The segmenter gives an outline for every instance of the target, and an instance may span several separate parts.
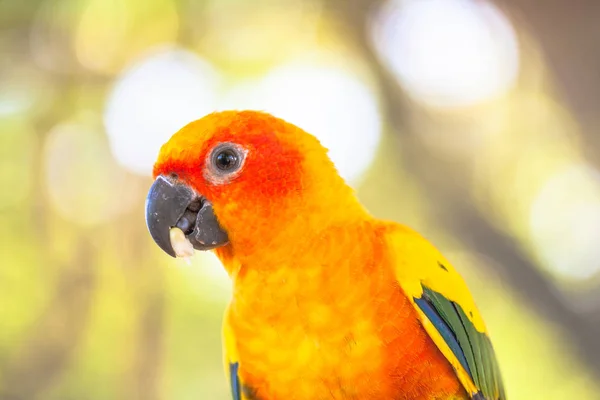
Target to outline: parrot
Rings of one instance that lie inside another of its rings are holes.
[[[353,188],[340,176],[326,149],[317,138],[291,123],[263,111],[234,110],[213,112],[181,128],[160,148],[145,206],[146,225],[154,242],[171,257],[190,255],[189,249],[214,252],[232,281],[232,294],[223,319],[222,336],[225,373],[233,400],[368,400],[449,399],[506,400],[498,362],[486,326],[464,280],[435,246],[411,228],[395,222],[377,219],[361,204]]]

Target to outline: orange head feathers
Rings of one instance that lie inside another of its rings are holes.
[[[239,256],[252,253],[256,245],[283,244],[288,241],[306,238],[308,232],[319,233],[319,227],[364,211],[327,156],[327,151],[314,136],[289,123],[265,113],[250,111],[227,111],[214,113],[187,125],[178,132],[161,148],[158,160],[154,167],[154,176],[171,177],[188,186],[212,203],[217,220],[228,236],[233,251]],[[319,214],[318,218],[310,219],[313,214]],[[330,221],[323,221],[324,214]]]

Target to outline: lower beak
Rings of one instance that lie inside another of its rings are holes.
[[[228,244],[228,236],[217,220],[211,203],[187,185],[160,175],[150,188],[146,202],[146,223],[151,236],[160,248],[173,257],[177,257],[170,240],[170,230],[175,227],[182,230],[195,249],[200,250],[208,250]]]

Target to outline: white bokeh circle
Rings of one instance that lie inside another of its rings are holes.
[[[447,108],[469,106],[498,95],[510,88],[517,77],[519,66],[519,47],[515,32],[510,22],[503,13],[489,2],[468,0],[390,0],[372,22],[372,39],[379,55],[394,74],[400,83],[415,100],[434,107]]]
[[[178,48],[163,48],[148,55],[124,71],[115,84],[107,100],[104,116],[104,121],[113,154],[119,163],[129,170],[142,175],[150,175],[161,145],[186,124],[213,111],[215,107],[219,77],[218,72],[207,62],[194,53]]]

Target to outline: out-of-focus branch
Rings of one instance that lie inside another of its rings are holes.
[[[501,275],[532,307],[549,320],[561,326],[579,350],[581,357],[600,376],[600,348],[596,345],[600,334],[600,326],[594,322],[598,318],[587,318],[570,309],[563,301],[554,286],[521,250],[515,240],[502,233],[489,222],[474,205],[469,193],[458,185],[459,179],[455,176],[450,176],[452,169],[445,166],[444,161],[432,156],[427,157],[428,151],[415,134],[416,128],[409,125],[411,120],[408,116],[411,105],[394,79],[378,59],[370,43],[368,29],[368,19],[373,9],[379,5],[379,1],[361,0],[330,0],[329,5],[335,8],[335,14],[342,17],[348,34],[354,35],[354,39],[378,78],[387,115],[401,143],[397,150],[402,152],[403,166],[414,176],[424,192],[432,199],[438,199],[435,205],[439,212],[437,216],[440,223],[456,236],[478,251],[485,254],[495,261]]]
[[[511,16],[529,31],[536,39],[547,62],[548,67],[554,75],[556,86],[561,96],[575,114],[582,127],[582,140],[586,143],[583,147],[588,160],[600,168],[600,137],[597,133],[598,123],[598,106],[600,99],[600,50],[598,43],[600,36],[600,25],[597,20],[600,13],[600,2],[593,0],[546,0],[542,3],[534,0],[494,0],[497,4],[510,12]]]

